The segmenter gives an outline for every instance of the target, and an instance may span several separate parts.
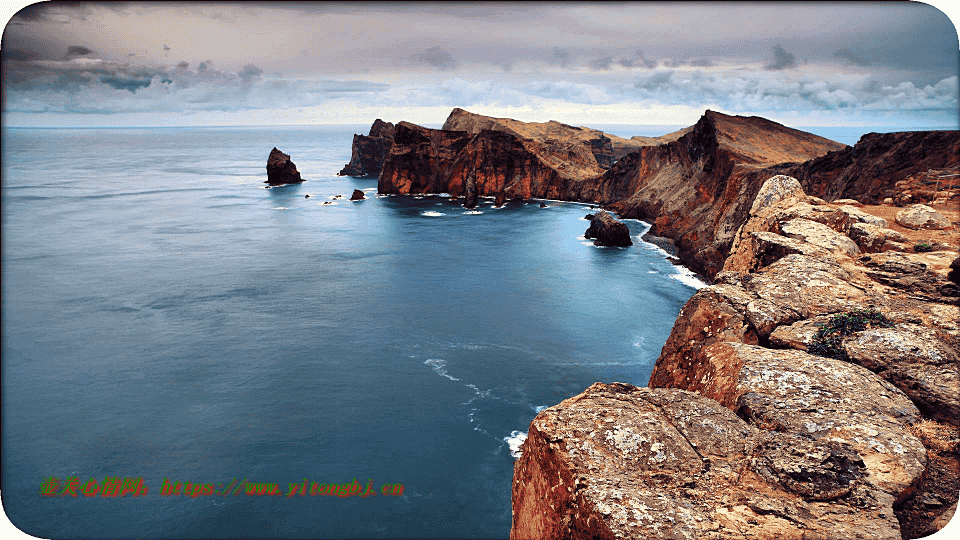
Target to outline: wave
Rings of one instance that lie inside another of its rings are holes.
[[[522,454],[521,446],[527,438],[527,433],[516,430],[513,430],[509,436],[502,438],[507,444],[510,450],[511,456],[515,459],[519,459]]]
[[[464,215],[476,215],[483,214],[483,212],[482,211],[474,210],[470,210],[462,213]]]
[[[436,359],[428,359],[423,363],[431,366],[436,373],[451,380],[455,381],[459,381],[459,379],[449,375],[445,369],[446,363],[444,360]]]
[[[669,277],[698,290],[708,286],[708,284],[699,279],[699,278],[694,272],[683,266],[676,266],[677,272]]]
[[[444,213],[432,211],[425,211],[420,214],[420,215],[430,217],[436,217],[445,215]]]

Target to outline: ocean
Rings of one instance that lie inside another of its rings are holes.
[[[537,200],[496,209],[489,198],[469,212],[443,196],[379,197],[375,180],[336,176],[350,157],[352,134],[365,132],[366,126],[309,127],[48,129],[6,128],[3,133],[2,393],[3,503],[10,520],[22,530],[41,538],[394,537],[507,537],[510,529],[513,456],[537,411],[579,393],[595,381],[645,384],[681,307],[701,283],[657,248],[638,239],[650,226],[627,219],[635,246],[602,249],[583,239],[588,205]],[[292,156],[306,183],[264,189],[266,157],[274,145]],[[349,202],[353,189],[365,191],[366,200]]]

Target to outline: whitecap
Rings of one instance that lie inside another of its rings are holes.
[[[708,284],[699,279],[695,273],[685,267],[680,266],[676,266],[677,270],[676,274],[669,277],[698,290],[708,286]]]
[[[422,216],[432,217],[436,217],[445,215],[444,213],[432,211],[426,211],[421,213]]]
[[[285,210],[290,209],[287,207],[275,207],[274,210]]]
[[[463,215],[476,215],[483,214],[483,212],[481,211],[473,210],[469,210],[471,211],[467,211],[463,212]]]
[[[502,438],[507,444],[510,450],[511,456],[515,459],[519,459],[522,454],[521,446],[527,438],[527,433],[516,430],[513,430],[509,436]]]
[[[543,405],[539,405],[541,406],[534,406],[533,408],[536,413],[539,413],[546,409],[549,406]]]
[[[450,376],[445,369],[446,363],[444,360],[438,359],[428,359],[423,364],[430,365],[437,374],[447,378],[454,381],[458,381],[460,379]]]

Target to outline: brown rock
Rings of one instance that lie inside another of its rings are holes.
[[[583,393],[541,412],[532,423],[514,472],[512,539],[593,538],[770,538],[899,538],[897,524],[891,509],[892,497],[872,483],[871,471],[851,446],[836,442],[756,429],[713,401],[681,390],[639,388],[619,383],[607,385],[596,383]]]
[[[365,198],[364,192],[358,189],[355,189],[352,194],[350,198],[351,201],[362,200]]]
[[[272,186],[303,182],[299,173],[296,168],[295,164],[290,160],[290,156],[282,152],[276,148],[273,148],[268,158],[266,167],[268,179],[264,182]]]
[[[836,255],[855,257],[859,255],[860,251],[856,244],[849,238],[820,223],[802,218],[796,218],[781,224],[782,235],[818,246],[830,251]]]
[[[624,247],[632,245],[629,230],[625,224],[615,220],[608,212],[601,211],[596,214],[587,216],[590,222],[590,227],[584,232],[584,237],[588,239],[595,239],[594,245],[601,246]]]
[[[938,212],[928,206],[921,204],[914,204],[897,213],[896,218],[897,223],[905,227],[912,229],[934,229],[939,230],[953,227],[949,221]]]
[[[383,164],[393,145],[395,125],[376,118],[367,136],[355,134],[353,139],[351,161],[338,174],[342,176],[365,177],[378,176],[382,170]]]
[[[960,131],[916,131],[883,134],[872,133],[864,135],[853,147],[847,147],[803,163],[785,168],[782,172],[798,179],[806,192],[830,200],[842,198],[853,198],[865,204],[876,204],[902,190],[896,187],[897,183],[929,170],[960,167]]]

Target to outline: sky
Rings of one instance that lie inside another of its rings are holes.
[[[452,108],[527,121],[557,120],[574,125],[693,125],[706,109],[732,114],[762,116],[791,126],[934,127],[958,129],[960,46],[951,16],[960,16],[952,0],[934,0],[940,8],[915,2],[731,3],[400,3],[48,2],[30,5],[4,2],[6,24],[2,40],[3,126],[142,126],[320,124],[370,124],[375,119],[441,125]]]

